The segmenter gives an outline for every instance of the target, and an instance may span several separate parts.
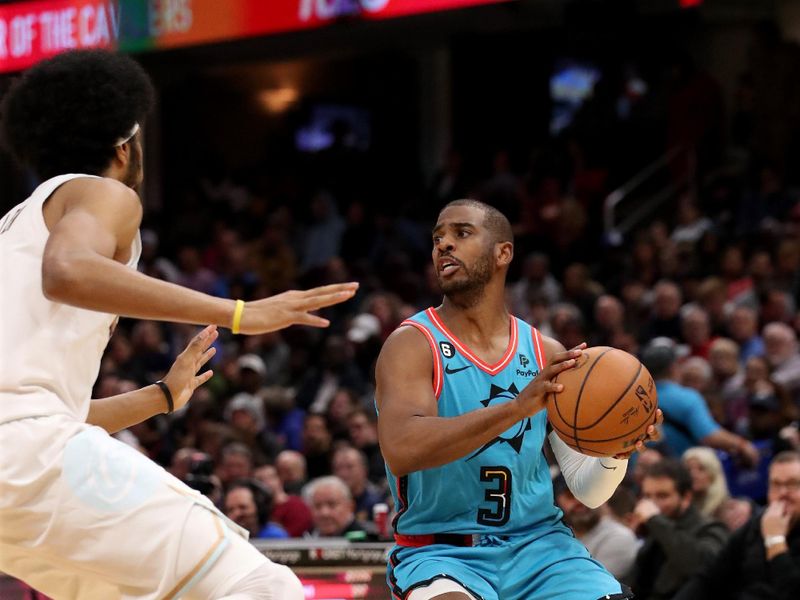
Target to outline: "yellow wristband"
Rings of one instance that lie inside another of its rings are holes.
[[[241,299],[236,301],[233,317],[232,326],[232,333],[237,335],[240,331],[240,326],[245,304]]]

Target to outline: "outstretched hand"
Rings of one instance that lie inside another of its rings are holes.
[[[196,373],[215,355],[216,350],[212,345],[218,336],[217,326],[209,325],[193,338],[184,350],[178,356],[163,380],[173,395],[174,411],[186,405],[195,390],[210,379],[213,374],[213,370],[208,370],[199,375]]]
[[[240,332],[244,334],[260,334],[278,330],[294,325],[305,325],[315,327],[326,327],[330,324],[328,320],[313,314],[311,312],[343,302],[353,297],[359,285],[356,281],[319,287],[304,291],[292,290],[263,299],[246,303],[241,317]]]

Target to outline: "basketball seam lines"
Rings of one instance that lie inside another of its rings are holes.
[[[609,348],[601,353],[593,362],[582,382],[575,404],[575,409],[573,421],[573,427],[574,431],[573,436],[578,450],[580,453],[581,449],[577,434],[577,418],[579,410],[579,406],[586,383],[590,376],[592,371],[604,355],[612,349]]]
[[[581,431],[592,428],[604,419],[616,406],[627,394],[627,393],[638,379],[642,369],[642,364],[640,363],[637,371],[634,377],[616,401],[594,422],[589,425],[582,427],[575,427],[575,429]]]
[[[630,430],[626,433],[622,435],[611,438],[594,440],[596,439],[578,438],[582,442],[590,444],[614,441],[622,438],[633,433],[649,420],[647,417],[642,423]],[[569,437],[574,437],[570,433],[560,429],[551,423],[553,429]],[[657,418],[658,417],[654,417],[654,424]],[[653,414],[656,414],[654,410]]]

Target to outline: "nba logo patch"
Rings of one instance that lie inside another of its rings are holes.
[[[452,358],[456,353],[454,348],[451,343],[444,341],[439,342],[440,349],[444,357],[448,358]]]

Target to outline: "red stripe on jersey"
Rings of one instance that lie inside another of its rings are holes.
[[[546,358],[542,337],[538,329],[531,327],[532,335],[532,340],[536,359],[540,371],[545,368]]]
[[[429,308],[426,313],[437,328],[455,345],[457,349],[480,369],[491,375],[496,375],[506,367],[517,350],[518,334],[516,320],[512,315],[510,321],[510,330],[509,343],[505,353],[495,365],[489,365],[478,357],[470,350],[468,346],[459,340],[447,327],[441,320],[436,312],[433,308]]]
[[[423,333],[427,339],[433,356],[433,389],[435,397],[438,401],[443,385],[443,375],[441,359],[433,334],[423,325],[415,321],[409,320],[405,320],[399,326],[412,326]]]

